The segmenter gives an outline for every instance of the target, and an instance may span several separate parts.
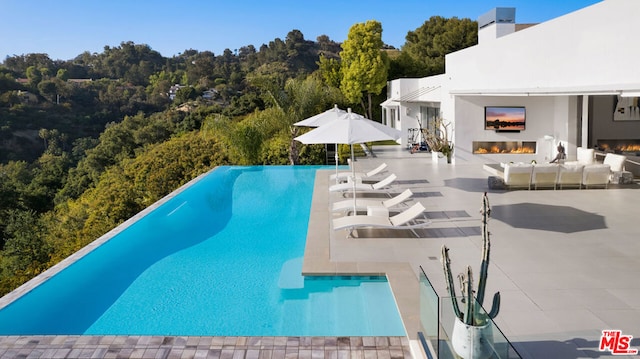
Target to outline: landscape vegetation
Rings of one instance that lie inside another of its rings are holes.
[[[85,52],[70,60],[52,60],[43,52],[10,56],[0,63],[0,295],[7,293],[94,240],[188,181],[218,165],[234,164],[253,165],[323,164],[325,154],[323,145],[302,145],[292,139],[304,130],[292,123],[326,110],[336,104],[375,119],[381,118],[379,104],[386,99],[385,88],[388,80],[405,77],[423,77],[444,72],[444,55],[477,43],[477,23],[473,20],[433,16],[418,28],[407,33],[405,44],[398,50],[382,43],[382,24],[373,20],[353,25],[344,43],[336,43],[324,35],[311,42],[298,30],[291,30],[284,40],[277,38],[257,49],[250,45],[218,54],[190,49],[170,58],[164,57],[147,45],[123,42],[117,47],[106,46],[101,54]]]

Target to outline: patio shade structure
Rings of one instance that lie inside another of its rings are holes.
[[[347,114],[347,111],[338,108],[337,104],[334,104],[334,107],[328,110],[316,115],[310,117],[298,122],[294,123],[294,126],[305,127],[318,127],[331,122]],[[337,177],[338,171],[338,149],[336,144],[335,152],[336,174],[336,183],[339,181]]]
[[[367,119],[363,116],[352,112],[349,107],[346,114],[336,119],[294,139],[305,144],[317,144],[328,143],[347,144],[351,146],[351,159],[352,163],[354,159],[353,144],[385,140],[395,140],[399,139],[401,135],[401,131],[381,124],[377,122]],[[355,168],[352,164],[352,172],[355,178]],[[353,197],[355,206],[355,201],[356,193],[354,188]]]

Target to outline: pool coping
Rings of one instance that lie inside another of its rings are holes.
[[[406,337],[244,337],[165,336],[0,336],[0,358],[174,358],[200,358],[233,359],[240,358],[253,359],[324,358],[411,358]]]

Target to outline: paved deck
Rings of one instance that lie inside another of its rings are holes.
[[[399,191],[411,187],[416,200],[423,203],[434,222],[428,229],[418,230],[419,239],[408,231],[363,230],[355,232],[355,238],[346,238],[346,231],[331,232],[328,228],[327,203],[338,198],[316,188],[308,245],[313,245],[306,254],[303,270],[309,274],[325,272],[346,273],[387,273],[410,339],[415,340],[419,319],[418,296],[418,267],[422,266],[441,297],[448,295],[439,259],[442,244],[449,246],[453,273],[459,273],[468,264],[479,270],[481,246],[479,209],[483,192],[487,190],[493,211],[489,227],[492,237],[491,260],[487,289],[487,297],[500,290],[502,298],[501,312],[495,321],[524,358],[590,358],[611,354],[598,351],[601,330],[616,329],[627,335],[640,337],[640,228],[637,224],[640,199],[640,188],[637,184],[612,186],[607,189],[519,190],[488,190],[487,179],[490,174],[479,164],[433,165],[428,153],[411,154],[401,149],[376,149],[377,158],[359,160],[356,164],[365,170],[386,162],[399,179],[394,187]],[[640,350],[640,340],[634,339],[631,347]],[[319,176],[318,187],[323,185]]]
[[[191,358],[214,359],[245,359],[326,358],[396,358],[410,358],[407,339],[403,337],[181,337],[159,336],[18,336],[13,337],[0,337],[0,358],[41,358],[45,359],[66,358],[103,358],[182,359]]]
[[[488,191],[493,211],[490,230],[493,235],[487,294],[500,290],[502,297],[501,311],[496,322],[524,358],[590,358],[608,355],[597,350],[602,330],[617,329],[635,337],[640,336],[640,246],[637,221],[640,188],[636,185],[584,190],[492,191],[487,188],[487,173],[480,164],[433,165],[429,153],[410,154],[402,148],[374,148],[377,158],[357,160],[356,166],[368,170],[383,162],[389,164],[389,171],[398,174],[394,189],[412,188],[414,199],[423,203],[434,222],[432,226],[417,231],[418,237],[409,231],[369,230],[356,231],[353,238],[347,238],[345,231],[332,231],[329,226],[331,216],[327,206],[340,197],[327,191],[329,171],[318,171],[303,270],[307,274],[387,274],[408,334],[408,338],[202,337],[90,337],[84,336],[0,337],[0,358],[336,358],[409,358],[408,341],[415,341],[419,323],[418,267],[422,265],[441,297],[447,294],[439,260],[441,244],[449,245],[453,271],[457,273],[468,263],[478,269],[480,261],[480,208],[482,192]],[[640,343],[635,338],[631,347],[640,348]]]

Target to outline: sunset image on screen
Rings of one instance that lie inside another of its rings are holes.
[[[493,129],[498,130],[525,130],[525,107],[485,107],[485,129],[489,130]]]

